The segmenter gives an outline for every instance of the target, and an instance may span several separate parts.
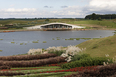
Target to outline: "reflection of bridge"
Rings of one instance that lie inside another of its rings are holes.
[[[50,30],[70,30],[68,29],[72,30],[70,29],[81,28],[85,28],[85,27],[73,25],[64,23],[48,23],[50,24],[45,24],[32,27],[28,27],[27,29],[37,29]]]

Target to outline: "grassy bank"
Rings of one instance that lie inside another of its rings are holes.
[[[92,39],[82,43],[78,45],[77,46],[81,48],[85,48],[84,47],[87,49],[83,52],[86,53],[90,54],[90,56],[95,57],[99,57],[97,56],[101,57],[105,57],[105,54],[109,54],[109,58],[110,56],[111,58],[115,56],[116,54],[116,50],[115,52],[116,48],[115,45],[116,47],[116,35],[107,37],[103,38],[97,39]]]
[[[44,24],[49,23],[59,22],[62,23],[74,24],[75,25],[84,26],[88,29],[95,29],[93,28],[98,29],[115,29],[116,27],[116,19],[108,20],[102,19],[104,20],[98,21],[100,20],[92,20],[78,19],[74,19],[68,18],[70,19],[49,19],[49,22],[46,22],[45,19],[31,19],[33,20],[29,19],[23,19],[25,20],[16,19],[12,20],[14,19],[4,20],[0,20],[0,25],[5,26],[3,25],[9,24],[13,24],[14,26],[14,28],[9,28],[9,30],[22,29],[22,27],[26,27],[31,26]]]
[[[67,23],[71,24],[74,24],[82,26],[90,27],[94,27],[105,28],[116,28],[116,20],[114,19],[112,20],[101,20],[103,21],[95,20],[80,20],[69,22]]]

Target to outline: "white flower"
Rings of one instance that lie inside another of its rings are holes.
[[[61,46],[56,47],[52,46],[54,47],[50,47],[46,49],[46,50],[50,52],[51,51],[60,51],[64,48]]]
[[[33,55],[38,54],[42,54],[42,49],[30,49],[28,52],[29,56],[31,53]]]
[[[64,53],[60,55],[63,57],[68,57],[68,55]]]
[[[105,54],[106,57],[110,56],[108,55],[110,54]]]

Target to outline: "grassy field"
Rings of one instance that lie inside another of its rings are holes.
[[[113,20],[101,20],[103,21],[95,20],[79,20],[71,22],[67,22],[70,24],[73,24],[82,26],[95,27],[101,27],[105,28],[103,27],[108,28],[116,28],[116,20],[115,19]]]
[[[82,43],[76,46],[79,46],[81,48],[86,48],[86,50],[82,53],[87,53],[91,55],[89,56],[95,57],[99,57],[97,56],[101,57],[105,57],[105,54],[109,54],[109,57],[112,58],[115,56],[116,56],[116,50],[115,52],[116,48],[116,35],[107,37],[103,38],[97,39],[92,39]]]
[[[104,20],[98,21],[100,20],[92,20],[78,19],[74,19],[68,18],[70,19],[49,19],[49,22],[46,22],[45,19],[22,19],[24,20],[18,19],[14,19],[6,20],[8,19],[4,20],[0,20],[0,25],[4,25],[3,26],[7,24],[13,24],[15,26],[31,26],[43,24],[48,23],[58,22],[62,23],[75,24],[73,25],[86,26],[87,28],[90,27],[97,27],[103,29],[103,28],[107,28],[110,29],[108,28],[112,29],[111,28],[115,29],[116,27],[116,19],[108,20],[102,19]]]

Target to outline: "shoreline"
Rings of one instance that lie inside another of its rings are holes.
[[[31,31],[44,31],[46,30],[38,29],[18,29],[20,30],[17,29],[15,30],[0,30],[0,33],[13,32],[18,32]],[[65,30],[68,31],[80,31],[93,30],[116,30],[116,29],[72,29],[70,30]],[[56,30],[57,31],[66,31],[64,30]],[[54,31],[54,30],[50,30],[50,31]]]

